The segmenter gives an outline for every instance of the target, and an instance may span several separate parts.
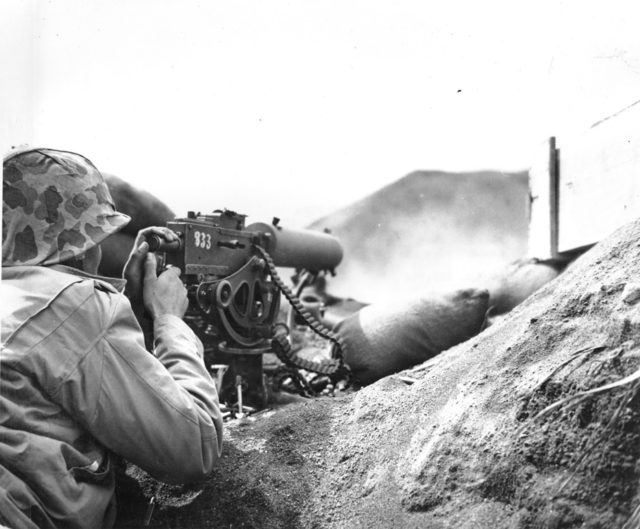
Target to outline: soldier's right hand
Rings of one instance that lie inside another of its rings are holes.
[[[143,286],[143,299],[145,307],[154,319],[160,316],[168,314],[174,315],[180,318],[184,316],[188,306],[187,291],[180,279],[180,268],[168,266],[158,277],[156,270],[157,268],[157,261],[154,253],[147,253],[145,260],[145,270]]]

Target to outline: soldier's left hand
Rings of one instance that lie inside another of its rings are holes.
[[[144,265],[146,256],[149,252],[149,246],[147,242],[147,238],[152,235],[157,235],[169,242],[180,239],[172,230],[165,227],[148,227],[139,231],[137,235],[131,252],[123,270],[123,276],[127,283],[125,292],[135,310],[136,306],[142,306],[142,288],[144,277]]]

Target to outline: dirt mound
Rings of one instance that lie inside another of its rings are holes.
[[[329,287],[330,293],[372,303],[414,294],[420,291],[448,291],[469,286],[481,287],[485,276],[492,274],[509,262],[524,256],[527,250],[529,206],[528,173],[506,173],[491,171],[468,173],[451,173],[436,171],[416,171],[349,206],[313,223],[309,228],[321,230],[327,228],[341,240],[345,253],[336,278],[331,278]]]
[[[638,378],[640,371],[640,221],[626,226],[577,260],[570,268],[485,332],[399,376],[391,376],[347,397],[314,400],[228,425],[223,460],[196,499],[187,507],[156,508],[151,527],[239,527],[342,528],[346,527],[461,528],[637,528],[640,523],[640,384]],[[549,405],[629,376],[625,384],[572,400],[541,414]],[[120,518],[119,527],[140,526],[140,503],[132,503]],[[155,489],[160,502],[170,502],[178,490]]]

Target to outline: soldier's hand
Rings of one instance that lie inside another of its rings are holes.
[[[123,276],[127,281],[125,293],[133,306],[143,304],[143,282],[145,271],[144,265],[146,257],[149,251],[149,246],[146,241],[149,236],[154,234],[159,236],[168,241],[179,240],[179,238],[174,232],[167,228],[163,227],[150,227],[139,231],[137,235],[131,252],[123,270]]]
[[[145,260],[145,269],[143,287],[143,294],[144,306],[154,319],[160,316],[168,314],[174,315],[180,318],[184,316],[188,306],[187,291],[180,279],[180,270],[176,267],[169,267],[158,276],[156,275],[157,263],[155,254],[151,253],[147,253]]]

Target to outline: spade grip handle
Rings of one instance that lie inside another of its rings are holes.
[[[167,241],[163,238],[156,234],[153,234],[147,237],[147,242],[149,246],[149,251],[154,252],[160,252],[173,253],[177,252],[181,249],[182,245],[182,240],[172,241]]]

